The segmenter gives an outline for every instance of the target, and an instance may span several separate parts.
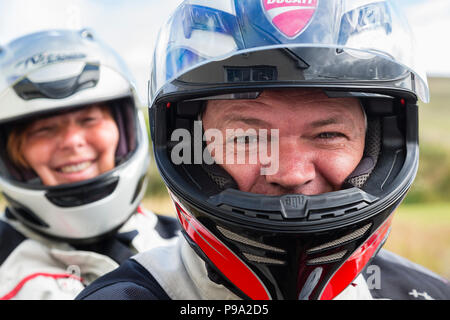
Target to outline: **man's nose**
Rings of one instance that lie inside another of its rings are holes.
[[[78,126],[77,125],[72,123],[67,123],[69,124],[64,125],[60,133],[60,147],[66,149],[76,148],[82,146],[86,143],[85,136],[85,135],[82,129]]]
[[[313,150],[299,140],[284,141],[280,140],[278,159],[278,169],[274,174],[266,175],[266,182],[277,185],[286,189],[295,189],[308,183],[316,177],[316,171],[313,159],[315,155]]]

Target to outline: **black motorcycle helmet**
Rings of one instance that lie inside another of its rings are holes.
[[[156,163],[173,200],[186,239],[215,275],[219,275],[227,287],[245,299],[333,299],[357,277],[383,244],[389,233],[392,214],[405,196],[414,179],[418,164],[418,123],[417,100],[429,101],[427,81],[414,56],[414,45],[408,25],[391,1],[314,0],[301,1],[261,0],[224,0],[220,1],[185,1],[176,10],[161,31],[155,51],[149,92],[150,124]],[[233,178],[219,165],[210,161],[198,161],[198,143],[205,145],[203,139],[195,136],[195,124],[209,99],[255,99],[264,89],[319,88],[330,97],[357,97],[368,119],[364,156],[341,190],[317,195],[287,194],[280,196],[270,196],[239,191]],[[189,161],[173,161],[172,152],[176,145],[171,134],[180,127],[192,133],[189,152],[182,156]]]

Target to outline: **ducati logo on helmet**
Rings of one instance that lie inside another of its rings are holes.
[[[288,38],[295,38],[304,30],[305,30],[312,18],[318,6],[319,0],[261,0],[263,9],[267,18],[282,34]]]

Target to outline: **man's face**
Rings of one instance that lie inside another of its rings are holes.
[[[242,164],[223,162],[222,166],[236,181],[241,191],[270,195],[297,194],[314,195],[339,190],[344,181],[357,166],[363,156],[365,137],[365,118],[358,100],[353,98],[328,98],[321,90],[298,89],[286,91],[276,90],[263,92],[256,100],[210,100],[202,118],[204,130],[219,129],[225,138],[227,129],[253,129],[257,132],[261,129],[266,129],[269,137],[264,143],[269,144],[277,139],[270,134],[272,129],[278,129],[278,155],[274,159],[278,160],[277,169],[274,174],[261,174],[261,169],[269,164],[259,160],[252,164]],[[228,137],[222,144],[234,143],[235,151],[244,148],[247,153],[252,152],[252,141],[257,139],[248,138]]]

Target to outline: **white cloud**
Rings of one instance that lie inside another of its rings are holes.
[[[410,25],[415,35],[417,41],[419,52],[429,75],[439,75],[450,76],[450,64],[448,56],[448,52],[450,52],[450,38],[448,33],[450,32],[450,1],[446,0],[435,0],[431,1],[422,1],[410,6],[406,11]]]

